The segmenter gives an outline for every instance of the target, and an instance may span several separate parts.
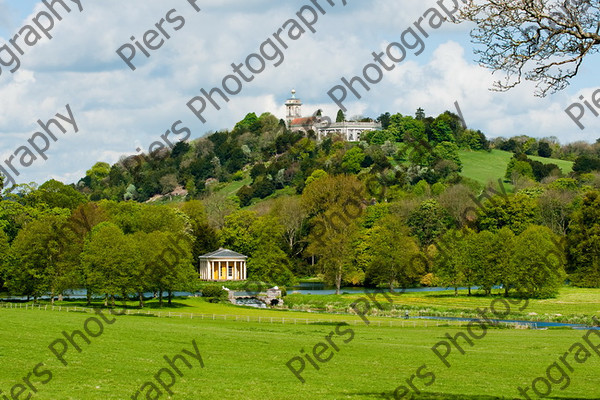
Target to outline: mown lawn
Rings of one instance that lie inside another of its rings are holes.
[[[30,380],[38,392],[33,399],[130,399],[142,385],[167,364],[163,357],[181,354],[183,349],[193,352],[192,340],[196,342],[204,363],[204,368],[188,356],[192,369],[179,362],[183,377],[178,377],[171,396],[164,395],[158,398],[188,399],[391,399],[397,386],[404,384],[425,363],[427,372],[435,373],[435,381],[427,388],[424,380],[414,379],[414,386],[428,395],[415,398],[469,399],[518,398],[517,387],[528,385],[582,337],[585,332],[572,330],[524,330],[490,329],[484,338],[474,341],[472,348],[465,344],[465,355],[460,355],[455,349],[447,359],[452,367],[446,368],[430,349],[448,333],[453,335],[460,331],[455,328],[394,328],[359,325],[348,327],[354,332],[332,337],[340,351],[328,350],[325,355],[333,354],[329,362],[318,364],[318,371],[307,362],[302,376],[306,381],[303,385],[285,365],[292,357],[301,355],[300,350],[312,353],[313,347],[336,329],[335,325],[290,325],[131,316],[116,316],[113,325],[104,324],[104,332],[87,345],[80,338],[81,354],[70,347],[65,356],[68,366],[61,364],[47,346],[62,336],[61,331],[71,332],[82,328],[90,314],[30,310],[0,309],[0,362],[3,368],[0,377],[0,390],[7,392],[41,362],[53,375],[46,385],[40,383],[45,377],[32,376]],[[567,380],[552,386],[551,398],[595,399],[600,397],[600,388],[597,384],[600,356],[591,350],[586,363],[573,363],[573,371],[568,372],[569,386],[564,390]]]

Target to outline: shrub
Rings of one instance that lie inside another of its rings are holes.
[[[221,286],[215,284],[213,285],[209,285],[205,287],[202,289],[202,293],[203,297],[209,298],[209,302],[213,299],[218,300],[225,299],[227,296],[227,291],[223,290]]]

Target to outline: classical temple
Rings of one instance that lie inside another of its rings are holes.
[[[382,130],[381,123],[371,122],[355,122],[351,121],[337,122],[331,122],[324,120],[321,116],[302,117],[302,101],[295,96],[296,91],[292,89],[292,97],[286,101],[286,121],[290,130],[307,132],[311,130],[315,132],[319,140],[333,134],[339,134],[347,141],[360,141],[361,136],[365,131]]]
[[[220,248],[219,250],[199,256],[199,272],[201,280],[212,281],[232,281],[247,280],[246,262],[247,257],[231,250]]]

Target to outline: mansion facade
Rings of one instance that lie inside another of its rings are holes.
[[[338,122],[331,122],[319,116],[303,117],[301,110],[302,104],[301,100],[295,97],[295,90],[292,90],[292,97],[286,101],[286,120],[288,127],[291,131],[300,131],[307,132],[310,130],[314,131],[319,140],[331,135],[338,134],[347,141],[360,141],[361,135],[368,131],[381,130],[382,128],[381,123],[371,122],[354,122],[350,121]]]

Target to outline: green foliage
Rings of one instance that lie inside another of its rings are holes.
[[[495,232],[503,227],[507,227],[513,231],[517,235],[521,233],[531,225],[537,223],[539,216],[539,210],[536,200],[524,194],[516,194],[514,195],[494,196],[484,201],[482,207],[477,210],[478,219],[477,223],[480,230],[488,230]]]
[[[5,232],[0,228],[0,292],[2,292],[9,270],[11,258],[9,239]]]
[[[38,297],[49,291],[52,295],[60,294],[74,284],[73,273],[78,261],[79,251],[73,232],[66,228],[66,217],[56,216],[46,216],[38,220],[30,222],[19,232],[12,245],[12,262],[7,271],[6,277],[7,285],[12,292]]]
[[[450,230],[442,235],[436,245],[438,251],[434,259],[434,272],[442,284],[450,287],[454,287],[456,291],[459,286],[465,285],[470,287],[474,281],[474,273],[472,269],[472,265],[469,261],[469,252],[472,242],[468,239],[474,234],[470,231],[465,229],[460,231],[456,230]]]
[[[417,237],[422,247],[425,248],[433,243],[435,239],[451,227],[452,223],[452,219],[448,212],[435,200],[431,199],[424,201],[414,210],[410,214],[407,222],[412,234]]]
[[[563,284],[566,276],[564,270],[564,255],[561,249],[555,245],[556,239],[548,227],[530,226],[517,238],[512,259],[515,271],[515,285],[519,294],[528,297],[550,297],[556,295]]]
[[[97,162],[91,169],[86,172],[86,176],[90,179],[91,183],[91,187],[94,187],[98,185],[100,181],[109,176],[110,171],[111,169],[110,165],[104,162]]]
[[[421,275],[425,272],[421,263],[415,262],[419,254],[419,248],[415,240],[409,236],[409,230],[397,215],[379,220],[367,235],[366,249],[368,261],[367,277],[374,283],[387,285],[392,292],[395,286],[404,288],[412,285],[417,282]]]
[[[135,285],[134,276],[131,272],[140,270],[141,257],[139,251],[132,238],[126,236],[118,226],[109,222],[103,222],[93,229],[90,240],[86,242],[81,257],[81,264],[86,288],[96,294],[104,294],[114,300],[114,296],[127,293]]]
[[[234,128],[234,132],[239,133],[249,132],[253,133],[257,132],[260,128],[259,120],[256,114],[253,112],[247,114],[244,119],[236,124]]]
[[[127,188],[125,192],[124,197],[123,199],[126,201],[131,200],[135,200],[137,196],[137,191],[135,185],[131,184],[127,187]]]
[[[440,182],[437,182],[431,186],[431,191],[434,196],[438,196],[440,195],[446,190],[447,186]]]
[[[388,130],[382,130],[378,131],[372,131],[367,133],[365,137],[367,141],[371,144],[382,145],[389,141],[394,143],[397,139],[393,133]]]
[[[567,245],[569,261],[569,268],[570,278],[576,286],[589,287],[600,287],[600,196],[598,192],[589,192],[584,196],[582,207],[574,213],[573,220],[570,231],[567,236],[568,241]]]
[[[476,131],[468,129],[459,134],[457,139],[457,143],[460,148],[464,149],[468,149],[476,151],[481,150],[489,150],[490,146],[489,142],[481,131]]]
[[[353,147],[345,153],[342,163],[342,168],[344,172],[351,174],[355,174],[361,171],[361,165],[365,158],[365,154],[360,147]]]
[[[421,180],[411,188],[414,195],[421,197],[425,196],[429,196],[431,193],[431,189],[429,184],[425,180]]]
[[[346,117],[343,111],[341,110],[342,109],[338,110],[336,118],[336,123],[344,122],[346,119]]]
[[[227,291],[223,290],[221,285],[215,284],[210,284],[202,288],[202,296],[210,300],[223,300],[227,298]]]
[[[458,168],[459,173],[463,165],[462,164],[458,151],[459,151],[458,147],[455,143],[444,141],[435,146],[434,150],[434,154],[437,159],[442,160],[448,160],[454,162]]]
[[[250,205],[253,197],[254,197],[254,191],[250,186],[246,185],[243,185],[236,193],[236,195],[239,199],[241,208],[242,207],[246,207]]]
[[[549,143],[547,142],[539,142],[537,154],[541,157],[548,158],[552,156],[552,150]]]
[[[573,165],[573,171],[580,174],[589,172],[594,171],[600,171],[600,158],[595,156],[589,155],[582,155],[577,157]]]
[[[76,208],[87,201],[85,196],[77,191],[72,187],[52,179],[44,183],[36,190],[27,195],[24,200],[26,204],[40,209],[47,208],[63,208],[71,210]]]
[[[513,163],[509,163],[507,168],[506,177],[511,177],[506,179],[512,180],[515,174],[520,177],[524,177],[532,179],[535,179],[533,172],[532,165],[525,161],[516,161]]]

